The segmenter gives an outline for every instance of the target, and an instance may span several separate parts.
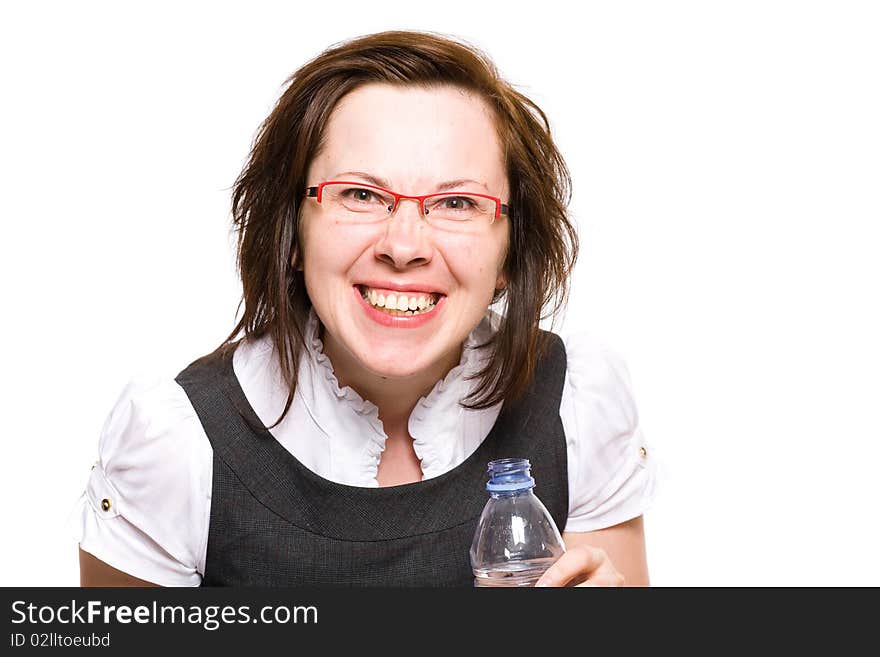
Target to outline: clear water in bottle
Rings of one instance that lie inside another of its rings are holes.
[[[533,586],[547,568],[565,552],[563,540],[550,514],[534,493],[535,481],[531,476],[529,460],[524,459],[501,459],[488,463],[489,478],[486,488],[490,496],[479,519],[470,551],[470,556],[476,587],[520,587]]]
[[[527,560],[503,562],[492,564],[474,569],[475,579],[475,586],[482,587],[523,587],[534,586],[542,574],[557,559],[544,557]]]

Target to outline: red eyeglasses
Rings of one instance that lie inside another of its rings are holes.
[[[487,220],[491,223],[503,214],[509,217],[509,206],[501,203],[501,198],[472,192],[446,192],[417,196],[400,194],[378,186],[354,181],[326,181],[306,189],[306,195],[331,210],[337,216],[355,221],[380,221],[388,218],[395,212],[401,199],[415,200],[419,203],[420,213],[429,223],[435,221],[450,224]]]

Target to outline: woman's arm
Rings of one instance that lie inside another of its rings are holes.
[[[563,532],[567,552],[541,577],[540,585],[559,586],[584,584],[639,586],[649,586],[643,518],[639,516],[628,521],[603,529],[590,532]]]
[[[137,578],[112,567],[79,547],[80,579],[80,586],[85,587],[158,587],[159,585]]]

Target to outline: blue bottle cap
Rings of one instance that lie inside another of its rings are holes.
[[[535,486],[535,481],[530,475],[530,464],[527,459],[511,458],[490,461],[488,467],[489,479],[486,485],[486,490],[490,492],[513,492],[529,490]]]

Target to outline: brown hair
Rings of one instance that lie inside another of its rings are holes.
[[[340,98],[369,82],[427,86],[449,84],[477,93],[494,111],[510,187],[509,245],[504,266],[508,286],[495,292],[493,303],[503,299],[507,305],[498,332],[480,347],[495,345],[494,355],[474,377],[481,380],[464,408],[487,408],[503,400],[516,401],[531,384],[538,359],[548,345],[539,330],[539,321],[557,314],[567,301],[569,278],[578,254],[578,237],[566,214],[572,183],[565,163],[551,137],[548,119],[539,107],[501,78],[491,59],[475,47],[432,32],[390,31],[360,37],[332,46],[300,68],[287,81],[281,97],[257,133],[249,158],[233,187],[232,205],[233,227],[238,236],[236,264],[242,279],[244,312],[237,326],[216,351],[229,355],[237,343],[236,336],[254,339],[270,334],[279,356],[282,375],[290,390],[286,405],[275,426],[287,415],[297,385],[297,366],[305,344],[305,327],[311,306],[303,274],[291,261],[299,251],[299,215],[308,168],[320,147],[327,121]],[[553,310],[542,314],[549,303]]]

